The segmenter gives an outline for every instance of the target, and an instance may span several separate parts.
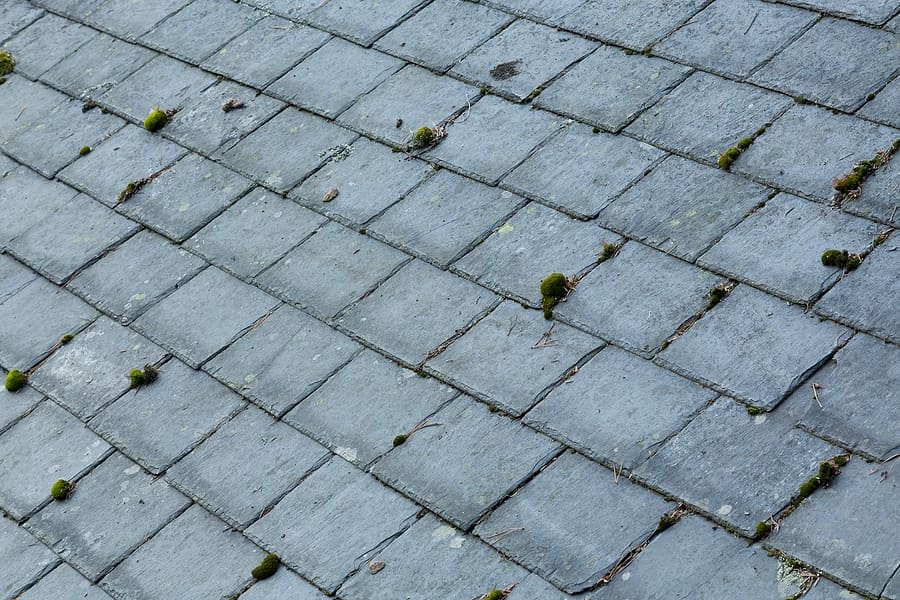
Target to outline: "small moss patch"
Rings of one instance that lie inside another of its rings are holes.
[[[17,369],[12,369],[7,374],[5,380],[5,386],[7,391],[12,392],[16,392],[26,385],[27,380],[27,376]]]
[[[754,538],[758,540],[768,536],[772,529],[772,524],[768,521],[760,521],[755,528],[755,533]]]
[[[850,172],[834,180],[834,189],[841,194],[848,195],[851,199],[857,197],[864,181],[868,177],[876,170],[888,162],[894,154],[900,151],[900,139],[896,139],[889,149],[877,152],[873,158],[868,160],[864,160],[856,163]]]
[[[736,147],[732,147],[727,150],[719,157],[718,166],[725,171],[729,171],[732,165],[741,154],[742,150]]]
[[[483,596],[483,600],[505,600],[506,595],[503,591],[495,588],[493,589]]]
[[[53,483],[50,490],[50,494],[53,499],[59,501],[63,501],[70,497],[75,486],[70,482],[63,479],[59,479]]]
[[[718,285],[710,289],[708,296],[709,296],[709,300],[706,309],[707,310],[711,309],[724,299],[728,294],[728,290],[726,286],[722,285]]]
[[[133,369],[129,372],[128,377],[130,381],[130,387],[133,389],[152,383],[158,379],[159,369],[151,365],[146,364],[143,369]]]
[[[264,557],[260,564],[251,571],[251,574],[254,579],[259,580],[265,579],[274,575],[278,568],[280,563],[280,560],[278,556],[270,553]]]
[[[545,319],[551,319],[553,315],[553,309],[567,294],[569,290],[569,286],[568,281],[565,275],[557,272],[551,274],[542,280],[540,285],[540,289],[542,297],[542,307]]]
[[[72,339],[75,337],[71,334],[66,334],[61,337],[59,341],[60,345],[65,345],[72,341]]]
[[[399,446],[405,443],[407,439],[407,436],[403,434],[399,434],[393,438],[392,444],[394,448],[395,447]]]
[[[427,126],[422,126],[413,135],[413,147],[418,148],[423,148],[432,144],[435,136],[433,130]]]
[[[862,263],[862,256],[857,254],[853,254],[846,250],[829,249],[824,252],[821,257],[821,261],[824,266],[829,266],[841,268],[848,272],[854,270]]]
[[[91,152],[92,148],[89,146],[83,146],[79,151],[79,156],[85,156]]]
[[[15,65],[15,61],[9,52],[0,50],[0,76],[4,76],[10,74],[14,69]]]
[[[754,416],[759,415],[765,413],[765,409],[760,407],[754,406],[746,406],[746,410],[749,415]]]
[[[144,126],[147,131],[154,132],[159,130],[167,124],[169,118],[165,111],[161,110],[158,106],[153,109],[144,120]]]
[[[604,242],[602,245],[602,249],[598,256],[598,264],[602,263],[611,258],[617,253],[620,248],[620,245]]]

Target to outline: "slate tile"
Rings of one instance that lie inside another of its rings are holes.
[[[137,234],[76,276],[67,287],[101,310],[124,322],[132,321],[148,307],[158,302],[171,291],[191,278],[207,266],[203,260],[174,245],[151,231],[145,230]]]
[[[181,489],[198,498],[203,505],[228,522],[244,527],[259,517],[265,509],[300,481],[303,476],[329,455],[326,449],[295,430],[252,406],[223,426],[168,471],[167,479]]]
[[[172,360],[161,367],[158,379],[151,384],[131,391],[100,411],[90,422],[91,428],[113,442],[117,448],[155,475],[161,473],[203,440],[243,406],[241,399],[204,373],[191,369],[177,360]]]
[[[92,583],[68,564],[62,563],[50,573],[41,579],[37,584],[30,588],[18,597],[21,600],[42,600],[46,598],[54,598],[65,597],[65,594],[74,594],[81,600],[112,600],[112,598],[101,589]]]
[[[892,19],[889,22],[885,24],[884,29],[891,31],[896,32],[900,31],[900,13]],[[891,0],[887,0],[885,1],[891,2]]]
[[[38,19],[44,14],[41,9],[32,5],[28,2],[20,0],[7,0],[4,4],[4,21],[0,27],[0,41],[7,39],[26,27]]]
[[[156,107],[166,110],[179,110],[189,103],[191,98],[216,82],[216,77],[198,68],[164,55],[158,55],[100,97],[99,101],[123,113],[142,124],[147,115]],[[177,112],[171,119],[178,119]]]
[[[581,0],[485,0],[485,4],[496,6],[514,14],[533,17],[540,21],[544,21],[548,24],[553,24],[560,18],[582,4]]]
[[[415,372],[398,366],[391,361],[370,350],[366,349],[283,417],[284,421],[317,440],[346,460],[363,467],[391,449],[393,438],[400,432],[409,431],[456,396],[456,391],[432,378],[417,376]]]
[[[478,598],[494,588],[501,589],[517,583],[516,589],[510,596],[510,600],[518,600],[519,584],[533,577],[524,569],[504,558],[479,541],[427,514],[378,554],[376,559],[385,563],[384,569],[374,576],[364,568],[354,574],[340,589],[340,596],[349,600],[392,600],[396,598],[416,597],[422,600],[439,600],[449,598]],[[545,600],[561,600],[562,593],[548,594],[546,587],[538,598]],[[409,556],[416,556],[417,560],[409,560]]]
[[[415,518],[418,508],[403,497],[341,459],[335,458],[313,473],[262,518],[247,529],[246,534],[278,554],[287,565],[331,594],[340,586],[344,578],[371,554],[384,541],[403,531]]]
[[[104,0],[30,0],[32,4],[52,10],[70,18],[82,19],[86,15],[88,15],[100,5]]]
[[[791,99],[753,86],[724,79],[706,73],[696,72],[631,123],[625,130],[637,137],[665,148],[685,153],[698,160],[716,165],[720,154],[777,117],[792,104]]]
[[[853,19],[876,24],[882,23],[895,13],[898,7],[896,0],[791,0],[792,4],[837,15],[849,17]]]
[[[746,77],[757,67],[771,58],[815,21],[817,14],[785,5],[768,3],[758,0],[716,0],[690,19],[686,24],[653,48],[655,54],[700,66],[718,73],[742,78]]]
[[[6,247],[11,240],[24,233],[33,226],[42,222],[58,209],[74,198],[79,192],[57,181],[45,178],[26,167],[15,164],[13,168],[0,172],[0,211],[7,215],[17,215],[16,219],[6,219],[0,232],[0,245]]]
[[[97,4],[84,18],[90,23],[126,39],[135,40],[150,30],[158,23],[170,15],[183,8],[191,0],[128,0],[124,2],[120,0],[106,0]]]
[[[900,103],[900,78],[895,77],[893,81],[889,83],[876,94],[875,98],[865,104],[856,114],[879,121],[881,121],[900,129],[900,113],[896,110],[896,106]],[[899,22],[900,19],[894,19]]]
[[[403,146],[411,140],[413,132],[423,126],[435,126],[443,123],[452,116],[469,107],[479,94],[478,89],[448,77],[441,77],[414,65],[407,65],[363,97],[338,117],[337,122],[392,145]]]
[[[487,520],[477,526],[474,532],[507,556],[548,579],[567,592],[576,593],[593,587],[626,553],[653,534],[661,517],[670,506],[662,497],[627,481],[616,483],[607,470],[578,455],[567,453],[554,462],[490,515]],[[497,532],[519,529],[507,535],[496,536]]]
[[[212,263],[240,276],[252,277],[280,258],[304,238],[314,232],[326,219],[317,214],[262,188],[256,188],[186,241],[185,245],[205,257]]]
[[[186,59],[194,64],[200,63],[222,47],[225,43],[241,34],[262,18],[265,14],[240,3],[225,4],[211,0],[193,0],[190,4],[165,20],[140,38],[142,42],[175,56]],[[197,23],[203,23],[203,27],[198,27]]]
[[[563,126],[563,119],[547,112],[533,110],[525,106],[514,104],[495,96],[487,96],[476,103],[466,119],[460,119],[447,128],[447,137],[425,155],[429,158],[455,169],[463,174],[492,185],[496,184],[501,178],[524,160],[537,145]]]
[[[251,581],[250,570],[261,561],[265,554],[239,533],[232,530],[202,508],[196,505],[191,507],[131,555],[105,578],[102,585],[119,600],[136,600],[151,597],[161,600],[183,599],[186,589],[199,598],[219,598],[239,591]],[[204,577],[197,578],[197,565],[203,565]],[[166,577],[158,577],[159,573],[166,573]]]
[[[900,553],[900,541],[887,524],[897,522],[900,512],[896,499],[900,493],[900,485],[895,477],[880,477],[878,471],[872,474],[872,466],[853,458],[842,470],[829,487],[819,489],[796,510],[767,541],[767,544],[820,569],[871,594],[879,594],[896,570],[897,558]]]
[[[634,470],[633,477],[639,481],[673,495],[698,508],[712,518],[725,523],[752,538],[756,524],[776,514],[786,506],[801,484],[816,473],[820,462],[839,454],[838,449],[793,427],[793,421],[783,414],[749,416],[743,407],[727,398],[720,398],[665,444],[647,461]]]
[[[880,221],[891,226],[897,201],[893,194],[900,184],[900,160],[892,160],[880,168],[866,179],[860,195],[857,199],[843,203],[842,208],[848,212]]]
[[[289,252],[256,279],[265,289],[323,319],[334,317],[354,301],[359,299],[387,278],[409,259],[407,255],[385,244],[335,223],[327,223],[310,238]]]
[[[96,311],[71,294],[42,278],[37,278],[26,285],[0,305],[0,322],[6,324],[0,330],[0,364],[9,369],[16,368],[24,371],[36,363],[56,346],[62,335],[69,333],[74,334],[96,318]]]
[[[43,397],[37,390],[27,385],[15,393],[10,393],[4,392],[4,400],[0,405],[0,434],[4,431],[29,411],[41,401]],[[7,370],[0,368],[0,375],[4,380],[8,372]]]
[[[306,26],[298,25],[280,17],[268,16],[259,21],[249,29],[226,44],[203,63],[203,67],[257,88],[262,88],[285,73],[328,40],[331,35]]]
[[[474,49],[512,22],[512,16],[489,7],[458,0],[439,0],[428,5],[392,30],[375,43],[375,48],[440,72],[450,69]],[[435,23],[440,23],[443,30],[440,35],[435,35]]]
[[[295,21],[302,21],[306,15],[323,4],[323,0],[247,0],[246,4],[258,7],[264,11],[279,15]]]
[[[0,305],[7,300],[40,276],[7,254],[0,254]]]
[[[554,314],[563,321],[584,328],[597,335],[642,355],[652,355],[687,320],[702,310],[706,304],[708,290],[723,281],[711,273],[657,251],[632,242],[624,245],[614,257],[602,263],[582,279],[574,293],[554,309]]]
[[[289,570],[281,568],[272,577],[265,580],[256,582],[251,588],[240,596],[240,600],[326,600],[326,596],[304,580]]]
[[[768,556],[764,550],[756,546],[747,546],[746,542],[695,516],[686,516],[648,545],[627,568],[611,580],[610,584],[591,594],[597,600],[635,600],[640,598],[669,597],[695,598],[706,600],[730,597],[737,593],[746,594],[748,598],[786,598],[793,594],[800,593],[800,589],[783,564]]]
[[[43,74],[42,79],[65,91],[82,99],[96,97],[126,78],[156,55],[152,50],[126,42],[105,34],[99,34],[76,50]]]
[[[880,88],[893,74],[900,59],[900,49],[893,35],[841,19],[824,18],[751,77],[753,82],[849,111],[859,108],[868,94]],[[872,56],[880,56],[880,60],[868,60]]]
[[[584,358],[604,344],[594,337],[564,325],[555,326],[547,336],[548,324],[539,311],[524,309],[514,302],[506,301],[440,354],[426,363],[426,367],[439,374],[441,378],[475,396],[490,405],[498,406],[514,416],[519,416],[530,409],[544,391],[561,379]]]
[[[0,593],[4,599],[19,598],[18,594],[56,565],[60,561],[47,547],[36,541],[25,529],[18,527],[11,519],[3,518],[0,521],[0,567]]]
[[[0,475],[0,507],[14,520],[21,520],[50,499],[49,491],[52,484],[59,479],[74,480],[107,455],[110,450],[110,446],[83,426],[77,419],[50,401],[44,401],[29,414],[0,436],[0,453],[4,458],[4,468]]]
[[[487,236],[500,222],[506,219],[525,201],[508,191],[490,187],[445,170],[426,180],[403,199],[367,225],[367,231],[376,238],[384,240],[440,267],[445,267]]]
[[[250,181],[230,170],[197,154],[189,153],[177,161],[119,206],[119,210],[130,217],[141,222],[177,242],[184,240],[206,224],[254,186]]]
[[[846,115],[836,115],[824,109],[809,105],[796,105],[782,116],[739,157],[731,171],[773,184],[786,191],[826,200],[833,195],[833,181],[851,170],[856,162],[871,159],[876,152],[888,148],[898,136],[898,131]]]
[[[736,225],[753,209],[765,202],[770,193],[766,188],[720,170],[675,156],[670,156],[600,212],[599,222],[656,248],[689,261],[693,261]]]
[[[523,101],[536,90],[554,78],[566,68],[596,48],[596,44],[577,36],[526,20],[518,20],[476,49],[453,68],[451,72],[475,83],[486,86],[493,91],[517,101]]]
[[[630,54],[612,46],[601,46],[565,73],[534,99],[533,104],[612,131],[617,131],[629,123],[634,117],[683,80],[691,69],[667,61],[638,54]]]
[[[831,356],[833,352],[847,340],[851,332],[836,324],[818,319],[813,315],[804,313],[801,307],[789,305],[753,288],[738,286],[728,297],[677,339],[658,356],[657,362],[684,375],[707,383],[755,406],[771,410]]]
[[[188,506],[189,501],[164,481],[153,478],[121,454],[116,453],[78,481],[76,493],[65,502],[54,502],[42,509],[38,515],[29,520],[25,527],[91,580],[96,581],[110,568],[162,527],[179,512]]]
[[[123,217],[84,194],[79,194],[39,223],[11,241],[8,247],[13,254],[55,283],[61,283],[98,256],[107,248],[134,234],[140,228],[138,224]]]
[[[332,218],[356,227],[366,222],[406,196],[409,191],[432,170],[425,162],[409,159],[406,155],[394,152],[382,145],[361,137],[351,147],[350,156],[335,155],[317,171],[291,192],[291,196],[303,205],[323,213]],[[338,189],[338,196],[325,204],[324,199],[331,189]]]
[[[821,265],[822,252],[830,248],[848,249],[852,252],[862,252],[869,247],[879,230],[877,225],[830,208],[786,194],[779,194],[729,232],[697,261],[698,265],[722,272],[733,278],[746,280],[767,291],[786,296],[797,303],[810,304],[842,277],[843,269]],[[778,258],[769,253],[776,247]]]
[[[715,398],[716,394],[632,354],[614,347],[608,347],[592,358],[562,385],[554,389],[525,416],[525,423],[607,465],[621,465],[631,469],[644,461],[667,438],[680,430],[705,406]]]
[[[276,310],[260,325],[253,329],[208,363],[205,369],[211,374],[276,416],[282,415],[308,395],[333,373],[350,359],[359,347],[355,342],[296,309],[283,305]]]
[[[233,143],[279,112],[285,106],[282,102],[230,81],[221,81],[193,98],[162,131],[162,134],[197,152],[209,155],[223,145]],[[221,107],[231,99],[245,104],[243,108],[226,112]]]
[[[862,597],[824,578],[820,578],[813,588],[806,593],[803,597],[807,600],[862,600]]]
[[[411,261],[338,320],[338,324],[382,349],[405,365],[417,364],[425,359],[427,353],[448,339],[478,316],[488,311],[496,301],[494,295],[467,281],[419,261]]]
[[[584,3],[556,21],[559,25],[599,39],[641,51],[688,19],[706,4],[706,0],[647,0],[637,3],[626,0],[592,0]]]
[[[372,472],[390,486],[415,500],[462,529],[468,529],[483,515],[542,467],[559,451],[559,446],[548,438],[524,427],[506,417],[491,413],[482,405],[463,396],[439,411],[428,421],[442,424],[419,430],[374,465]]]
[[[422,0],[398,0],[388,3],[361,3],[354,0],[332,0],[325,3],[320,2],[317,8],[303,17],[309,22],[318,27],[350,39],[366,47],[401,21],[415,9],[423,4]]]
[[[602,247],[602,242],[619,243],[622,238],[615,234],[571,217],[537,203],[531,203],[516,213],[479,245],[453,264],[453,269],[465,274],[487,287],[511,296],[518,300],[535,306],[540,303],[541,295],[539,289],[540,280],[552,272],[562,272],[568,275],[575,274],[594,264]]]
[[[593,133],[589,127],[581,124],[571,124],[560,134],[543,145],[503,180],[503,185],[517,192],[539,200],[553,207],[581,218],[591,219],[614,198],[664,156],[663,152],[647,144],[624,137],[603,133]]]
[[[289,102],[329,118],[334,118],[355,102],[357,98],[374,88],[403,66],[403,62],[386,54],[364,48],[336,37],[330,40],[267,88],[268,92]]]
[[[293,187],[334,154],[340,151],[354,140],[356,134],[333,124],[319,117],[291,108],[287,108],[237,143],[219,151],[219,156],[224,163],[278,192],[284,192]]]
[[[897,252],[897,242],[889,239],[886,243],[878,247],[866,259],[860,267],[822,298],[816,305],[817,312],[836,319],[851,326],[887,339],[895,343],[900,343],[900,316],[894,308],[895,300],[900,292],[900,256]]]
[[[137,181],[150,176],[168,167],[187,153],[184,149],[172,143],[133,125],[127,125],[114,135],[107,139],[89,154],[80,158],[59,173],[59,179],[80,189],[108,206],[114,206],[118,201],[118,196],[125,188],[129,182]]]
[[[61,17],[47,13],[3,44],[3,49],[12,54],[16,61],[15,71],[35,80],[61,60],[98,34],[95,30]]]
[[[139,317],[132,325],[135,329],[158,343],[195,368],[226,346],[245,329],[279,305],[277,300],[261,291],[213,267],[209,267]]]
[[[159,362],[165,355],[164,351],[141,336],[104,317],[100,318],[57,351],[30,376],[30,383],[80,418],[87,419],[128,390],[130,386],[128,375],[130,370]]]
[[[4,143],[22,131],[34,125],[41,116],[50,112],[67,97],[43,83],[30,81],[14,72],[6,76],[7,81],[0,88],[0,118],[5,125],[0,132],[0,142]]]

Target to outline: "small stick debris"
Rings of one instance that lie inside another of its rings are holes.
[[[813,398],[821,410],[822,409],[824,408],[819,399],[817,391],[819,389],[820,385],[816,383],[812,383],[811,386],[813,394]]]
[[[554,323],[544,332],[541,337],[531,348],[535,349],[555,346],[558,344],[557,340],[552,340],[552,333],[555,323]]]
[[[244,108],[245,102],[232,98],[226,101],[222,106],[222,110],[226,113],[228,113],[234,110]]]
[[[165,112],[167,119],[170,119],[176,115],[182,109],[179,107],[175,108],[166,109]]]
[[[130,182],[126,186],[119,194],[117,198],[117,204],[125,201],[132,197],[146,185],[150,183],[164,172],[168,168],[164,168],[142,179]]]
[[[322,203],[327,203],[332,201],[337,198],[339,194],[339,190],[336,188],[330,188],[324,195],[322,199]]]
[[[517,532],[526,530],[524,527],[515,527],[502,530],[493,534],[485,536],[485,540],[493,543],[498,541],[507,535]]]

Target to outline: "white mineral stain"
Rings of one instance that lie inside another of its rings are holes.
[[[754,418],[754,423],[758,425],[764,423],[767,419],[767,415],[763,414],[759,414],[761,415],[756,415]]]
[[[134,475],[140,472],[140,468],[137,464],[127,468],[122,471],[127,475]]]
[[[449,543],[450,548],[457,549],[461,548],[465,542],[465,538],[460,536],[456,536],[451,540],[450,545]]]
[[[451,527],[446,525],[441,525],[432,532],[432,538],[435,540],[443,540],[453,535],[455,530]]]
[[[732,505],[727,504],[723,504],[717,511],[717,515],[718,514],[722,516],[726,516],[728,515],[732,512],[733,508]]]
[[[354,462],[357,458],[357,449],[353,448],[345,447],[337,447],[334,452],[340,457],[350,462]]]

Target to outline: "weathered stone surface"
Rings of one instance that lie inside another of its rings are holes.
[[[276,299],[255,288],[236,279],[213,267],[209,267],[146,312],[132,324],[135,329],[172,352],[191,366],[196,368],[234,340],[241,333],[280,304]]]
[[[503,220],[509,217],[525,201],[508,191],[499,190],[443,170],[425,181],[413,190],[402,200],[372,221],[366,228],[373,236],[405,250],[440,267],[444,268],[484,238]]]
[[[47,598],[61,598],[69,594],[76,594],[75,597],[81,600],[113,600],[110,596],[67,564],[63,563],[18,597],[22,600],[43,600]]]
[[[551,331],[547,322],[538,311],[524,309],[516,303],[506,301],[443,352],[426,363],[426,367],[451,383],[491,405],[497,406],[517,417],[533,406],[543,391],[562,379],[585,357],[602,346],[602,342],[594,337],[564,325],[555,326]]]
[[[783,509],[797,492],[801,484],[817,473],[819,463],[839,454],[840,450],[793,427],[793,421],[785,414],[777,414],[751,416],[739,405],[730,399],[722,397],[705,410],[684,429],[660,448],[658,452],[633,472],[638,480],[669,493],[706,513],[709,517],[725,523],[750,537],[754,536],[756,523],[765,521]]]
[[[43,397],[36,389],[30,386],[26,385],[27,386],[14,393],[3,392],[4,400],[0,404],[0,434],[4,431],[34,407]],[[0,376],[5,380],[8,371],[4,369],[0,369]]]
[[[507,555],[569,592],[580,592],[592,587],[625,555],[653,533],[661,516],[671,506],[659,496],[627,481],[616,482],[609,471],[578,455],[568,453],[563,455],[496,510],[474,532]]]
[[[168,16],[184,7],[191,0],[131,0],[125,3],[114,0],[105,0],[100,2],[88,12],[77,15],[85,18],[87,22],[98,25],[102,29],[107,30],[127,39],[134,39],[138,38]]]
[[[553,207],[581,218],[594,218],[600,210],[664,156],[663,152],[649,145],[627,138],[614,136],[606,133],[593,133],[589,127],[579,124],[571,124],[561,133],[543,145],[503,180],[503,185],[517,192],[539,200]]]
[[[843,203],[842,207],[845,211],[880,221],[888,225],[892,225],[892,217],[896,216],[895,209],[897,201],[892,192],[900,183],[900,160],[892,160],[878,169],[865,180],[859,198]],[[899,95],[897,101],[900,102]]]
[[[120,454],[114,454],[78,482],[76,492],[66,502],[52,502],[27,522],[26,527],[68,562],[73,565],[94,582],[110,568],[162,527],[179,512],[188,506],[189,500],[163,481],[142,472],[141,468]]]
[[[349,573],[362,564],[387,540],[403,531],[414,519],[418,510],[416,506],[398,494],[380,485],[376,480],[339,458],[334,458],[307,478],[261,519],[246,530],[247,535],[276,552],[285,563],[319,586],[331,592],[335,591]]]
[[[792,4],[830,13],[852,18],[875,24],[883,23],[887,19],[898,9],[897,0],[791,0]]]
[[[76,276],[67,287],[101,310],[125,322],[129,322],[207,266],[203,260],[178,247],[152,232],[145,230],[137,234]]]
[[[281,567],[274,576],[263,581],[256,582],[251,588],[240,596],[240,600],[327,600],[325,596],[314,587],[292,572]]]
[[[874,99],[869,100],[868,95],[866,104],[855,114],[879,121],[882,121],[894,127],[900,128],[900,115],[896,109],[898,102],[900,102],[900,79],[896,78],[878,92]],[[896,20],[900,24],[900,14]]]
[[[36,540],[25,530],[16,526],[12,520],[5,518],[0,518],[0,565],[0,593],[5,600],[19,597],[19,593],[55,566],[59,560],[48,548]]]
[[[624,245],[615,256],[603,262],[580,281],[575,291],[554,309],[554,314],[563,321],[577,325],[601,337],[644,355],[651,355],[690,318],[702,310],[706,304],[708,290],[722,282],[721,278],[687,263],[636,243],[632,242]]]
[[[559,446],[549,439],[503,417],[489,412],[486,407],[463,396],[437,413],[429,421],[442,424],[424,428],[409,436],[405,442],[376,463],[371,471],[385,482],[421,503],[458,527],[467,529],[496,504],[548,462],[559,450]],[[504,465],[503,469],[496,469],[497,465]]]
[[[751,214],[700,257],[696,264],[720,271],[733,278],[748,281],[758,287],[806,305],[818,298],[843,276],[843,269],[821,265],[821,255],[828,249],[848,250],[852,253],[860,253],[866,250],[879,232],[878,225],[791,195],[781,194],[771,199],[761,210]]]
[[[90,422],[90,427],[103,435],[128,456],[153,474],[159,474],[188,452],[228,419],[244,405],[240,398],[206,374],[189,368],[178,360],[172,360],[161,367],[157,381],[129,392],[99,412]]]
[[[43,11],[27,2],[16,0],[12,0],[5,3],[4,10],[4,21],[0,29],[0,41],[7,39],[43,15]]]
[[[630,469],[643,462],[666,439],[683,428],[716,394],[655,365],[651,362],[614,347],[608,347],[595,356],[533,408],[524,419],[525,423],[608,465],[622,465]]]
[[[56,352],[32,374],[29,380],[36,388],[52,398],[82,419],[87,419],[128,390],[130,385],[128,375],[130,370],[159,362],[165,355],[165,351],[141,336],[104,317],[100,318]]]
[[[496,301],[495,296],[472,283],[418,261],[414,261],[406,265],[362,301],[344,314],[338,321],[340,325],[374,344],[407,365],[420,364],[429,352],[450,338],[480,315],[487,312]]]
[[[6,215],[15,215],[15,217],[5,219],[0,234],[0,245],[7,247],[10,241],[23,234],[30,228],[43,222],[58,209],[74,198],[79,192],[56,181],[48,180],[25,167],[14,164],[9,170],[4,169],[0,181],[0,211]],[[8,83],[1,87],[5,87],[13,83]]]
[[[387,278],[409,259],[407,255],[385,244],[335,223],[329,222],[316,231],[314,235],[292,250],[258,277],[257,281],[266,289],[324,319],[334,317],[354,301],[361,298]]]
[[[0,508],[14,519],[21,520],[50,499],[50,488],[57,479],[75,480],[110,452],[110,446],[82,425],[79,421],[50,401],[44,401],[29,414],[0,436],[0,454],[3,458],[3,469],[0,473]]]
[[[669,254],[693,261],[739,222],[753,209],[765,202],[770,193],[767,189],[744,179],[676,156],[670,156],[600,212],[599,222]]]
[[[373,5],[360,4],[354,0],[332,0],[323,4],[319,2],[316,9],[304,16],[306,20],[319,27],[348,38],[364,46],[368,46],[385,32],[393,27],[413,10],[422,4],[422,0],[395,0],[389,3],[377,3]]]
[[[392,441],[399,431],[408,431],[423,421],[457,395],[456,391],[432,378],[418,376],[415,372],[397,366],[387,359],[368,349],[362,352],[286,415],[283,420],[319,441],[343,458],[359,466],[364,467],[392,448]]]
[[[615,132],[628,124],[638,113],[653,103],[663,94],[682,81],[691,69],[670,62],[637,54],[630,54],[610,46],[601,46],[555,81],[533,101],[536,106],[549,109]]]
[[[880,476],[880,472],[890,467],[877,468],[872,474],[872,466],[853,458],[829,487],[820,489],[800,506],[767,541],[766,543],[873,595],[879,595],[895,571],[900,550],[900,542],[889,524],[900,520],[900,507],[896,501],[900,488],[896,477]]]
[[[313,391],[335,371],[349,360],[358,348],[358,344],[309,316],[289,306],[283,305],[205,366],[208,372],[276,416],[280,416]]]
[[[117,39],[106,34],[99,34],[73,52],[42,75],[42,79],[81,99],[95,98],[126,78],[157,54],[146,48]]]
[[[16,71],[31,78],[37,78],[80,46],[96,36],[97,32],[89,28],[52,14],[46,14],[3,44],[3,49],[11,53],[16,61]]]
[[[704,0],[647,0],[637,3],[626,0],[590,0],[556,21],[567,28],[610,42],[641,50],[671,31],[698,11],[705,4]]]
[[[852,111],[860,107],[868,94],[877,90],[892,76],[900,59],[900,52],[895,35],[840,19],[824,18],[751,77],[753,82],[823,103],[843,110]],[[869,60],[873,56],[879,56],[880,60]]]
[[[229,529],[226,525],[195,504],[172,522],[118,566],[103,581],[102,586],[120,600],[138,600],[149,597],[165,600],[183,599],[187,589],[198,598],[220,598],[238,592],[252,580],[250,570],[260,562],[265,554],[239,533]],[[198,579],[198,565],[203,565],[203,577]]]
[[[797,306],[791,306],[757,290],[742,285],[737,287],[732,293],[676,340],[657,357],[657,362],[691,378],[705,382],[755,406],[771,410],[820,366],[848,339],[852,332],[834,323],[820,320]]]
[[[285,424],[277,421],[259,409],[249,407],[217,431],[167,472],[167,479],[181,489],[200,500],[202,504],[225,520],[243,528],[259,517],[262,512],[289,490],[329,454],[326,449]]]

